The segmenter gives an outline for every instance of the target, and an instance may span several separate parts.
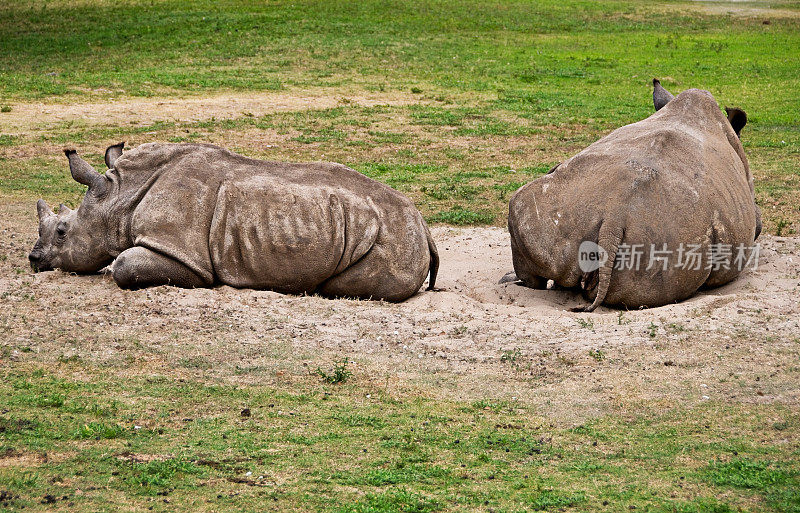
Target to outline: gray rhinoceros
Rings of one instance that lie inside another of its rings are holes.
[[[108,148],[105,160],[109,170],[102,176],[72,150],[65,150],[73,179],[89,187],[81,206],[74,211],[64,207],[55,215],[43,200],[38,200],[39,238],[29,257],[34,270],[60,269],[82,273],[95,272],[110,264],[113,278],[120,287],[135,288],[165,284],[183,287],[207,287],[218,284],[291,293],[319,293],[323,295],[403,301],[416,293],[430,273],[429,289],[433,289],[438,269],[438,253],[423,218],[408,197],[343,165],[332,163],[287,163],[253,160],[213,145],[149,143],[122,154],[122,143]]]
[[[600,303],[631,308],[658,306],[688,298],[701,287],[718,286],[733,280],[756,253],[754,242],[761,229],[760,214],[755,202],[752,176],[738,135],[747,118],[741,109],[730,109],[727,120],[709,92],[690,88],[673,99],[663,90],[654,95],[657,112],[644,120],[617,129],[559,165],[544,176],[520,188],[510,200],[508,225],[510,233],[514,272],[523,285],[543,289],[549,279],[566,288],[580,288],[591,304],[574,310],[593,311]]]

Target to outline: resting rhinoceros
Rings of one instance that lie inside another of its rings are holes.
[[[550,278],[561,287],[581,289],[592,304],[575,310],[592,311],[602,303],[632,308],[657,306],[686,299],[703,286],[715,287],[733,280],[757,252],[754,242],[761,229],[760,214],[755,202],[752,176],[738,135],[747,118],[741,109],[731,109],[727,120],[709,91],[690,89],[673,98],[662,90],[654,96],[657,112],[644,120],[617,129],[559,165],[544,176],[520,188],[510,200],[508,224],[516,279],[533,288],[544,288]]]
[[[35,271],[59,269],[82,273],[95,272],[109,265],[114,279],[120,287],[135,288],[165,284],[183,287],[207,287],[218,284],[291,293],[304,293],[401,301],[415,294],[430,273],[429,290],[434,287],[438,266],[438,252],[421,214],[406,196],[343,165],[331,163],[285,163],[254,160],[208,144],[149,144],[122,153],[122,143],[108,148],[105,159],[109,170],[102,176],[72,150],[65,150],[73,179],[90,187],[77,211],[62,207],[57,215],[40,199],[37,204],[39,219],[39,239],[28,257]]]

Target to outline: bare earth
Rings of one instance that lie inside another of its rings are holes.
[[[733,16],[770,19],[771,18],[794,18],[800,15],[797,11],[780,7],[791,7],[790,2],[765,2],[761,0],[693,0],[696,1],[700,11],[702,11],[717,15],[722,14]]]
[[[0,133],[15,135],[28,135],[35,132],[45,132],[62,123],[71,123],[75,126],[91,126],[100,125],[123,126],[151,125],[156,122],[194,122],[207,120],[236,118],[245,115],[262,116],[268,114],[332,108],[341,105],[357,105],[367,107],[379,105],[403,105],[420,102],[419,98],[399,93],[349,94],[326,89],[301,91],[291,93],[267,92],[228,93],[198,98],[110,98],[95,102],[62,104],[35,102],[12,104],[12,111],[0,115]]]
[[[410,394],[468,399],[484,398],[524,402],[557,421],[572,422],[604,413],[609,405],[633,408],[642,399],[691,403],[709,400],[732,402],[776,402],[797,406],[800,393],[800,238],[763,237],[759,267],[723,288],[703,292],[683,303],[653,309],[627,312],[603,308],[589,315],[567,312],[583,299],[566,291],[537,291],[496,281],[512,267],[507,231],[499,228],[456,229],[438,226],[432,230],[442,257],[439,292],[422,292],[403,304],[292,296],[226,287],[191,290],[163,287],[139,291],[120,290],[108,276],[75,276],[56,271],[33,275],[25,258],[36,237],[35,205],[8,201],[0,204],[0,366],[33,363],[56,367],[77,359],[117,374],[153,374],[237,383],[303,384],[317,366],[330,367],[335,360],[348,358],[356,380],[399,396]]]

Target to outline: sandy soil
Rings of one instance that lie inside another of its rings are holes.
[[[789,7],[792,5],[788,2],[766,2],[758,0],[694,0],[699,8],[699,10],[715,15],[726,14],[730,16],[757,18],[763,18],[767,23],[770,19],[781,18],[796,18],[800,16],[800,12],[790,9],[781,9],[785,6]]]
[[[34,362],[60,366],[76,360],[122,374],[161,374],[202,380],[287,385],[315,380],[310,371],[345,357],[366,391],[380,389],[399,396],[417,394],[465,399],[486,398],[525,402],[558,419],[570,422],[603,413],[608,405],[633,407],[642,399],[691,403],[709,400],[798,404],[800,388],[800,238],[763,237],[760,266],[729,285],[702,293],[685,302],[660,308],[628,312],[603,308],[590,315],[568,312],[583,299],[566,291],[537,291],[497,281],[511,266],[507,231],[499,228],[457,229],[437,226],[432,230],[441,254],[440,292],[422,292],[403,304],[291,296],[225,287],[208,290],[184,290],[166,286],[140,291],[121,291],[107,276],[73,276],[57,271],[32,275],[25,259],[36,237],[35,205],[15,202],[0,205],[0,366]]]
[[[11,112],[0,114],[0,133],[12,135],[23,135],[46,130],[65,122],[71,122],[79,126],[108,125],[112,126],[139,125],[151,125],[157,122],[196,122],[213,118],[220,119],[236,118],[245,115],[261,116],[276,113],[331,108],[341,105],[357,105],[366,107],[380,105],[403,105],[420,102],[420,97],[399,93],[351,94],[327,90],[309,90],[290,93],[229,93],[199,98],[113,98],[94,102],[62,104],[31,102],[12,104]]]

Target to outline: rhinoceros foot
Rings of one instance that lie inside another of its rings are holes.
[[[517,276],[517,274],[513,271],[511,271],[502,276],[501,279],[496,283],[500,284],[516,282],[520,282],[521,281]]]

